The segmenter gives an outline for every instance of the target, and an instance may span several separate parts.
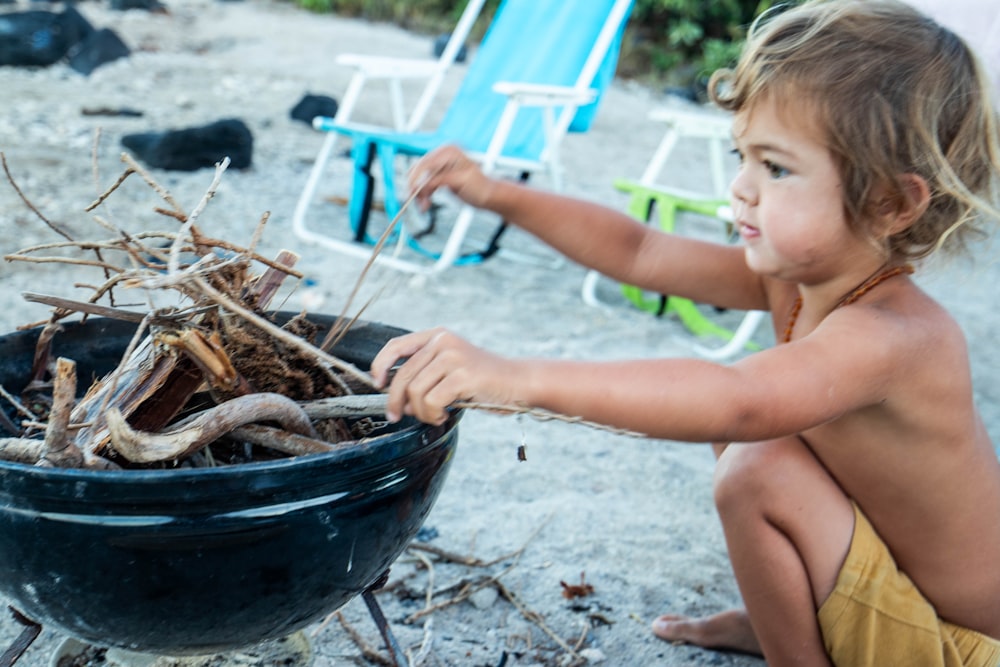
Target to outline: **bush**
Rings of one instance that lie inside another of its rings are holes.
[[[707,78],[714,70],[732,64],[738,56],[748,27],[754,18],[771,6],[774,0],[637,0],[626,30],[618,72],[619,76],[638,79],[651,84],[665,84],[688,89],[703,90]],[[377,21],[390,21],[408,29],[430,33],[446,31],[455,24],[466,4],[464,0],[291,0],[302,7],[315,12],[330,12]],[[473,32],[473,39],[480,39],[501,0],[488,0]]]

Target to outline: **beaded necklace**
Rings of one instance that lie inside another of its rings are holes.
[[[901,266],[883,269],[867,279],[837,302],[833,310],[853,303],[881,283],[900,274],[912,274],[915,270],[909,263]],[[802,298],[801,293],[796,299],[790,312],[788,321],[785,328],[782,343],[791,342],[792,333],[802,307]]]

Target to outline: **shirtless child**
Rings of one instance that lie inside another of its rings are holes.
[[[997,219],[1000,154],[997,113],[982,70],[960,39],[916,11],[893,0],[836,0],[804,4],[757,23],[737,67],[714,76],[710,87],[716,104],[734,113],[734,142],[742,163],[730,191],[743,246],[716,245],[661,233],[614,210],[488,177],[456,147],[439,148],[415,165],[410,180],[424,206],[435,189],[445,187],[470,204],[498,213],[576,261],[622,282],[725,307],[771,311],[779,345],[725,366],[691,358],[600,362],[505,358],[478,348],[440,328],[389,341],[373,362],[374,378],[385,385],[389,368],[405,357],[388,388],[390,419],[411,415],[432,424],[444,420],[447,406],[459,399],[543,408],[671,440],[716,443],[715,498],[745,608],[702,619],[662,616],[652,626],[660,638],[762,653],[771,665],[997,665],[1000,661],[1000,463],[974,405],[965,340],[955,321],[911,280],[912,265],[938,249],[956,247]]]

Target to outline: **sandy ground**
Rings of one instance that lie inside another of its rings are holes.
[[[362,21],[304,14],[285,3],[256,0],[226,3],[180,0],[169,3],[169,13],[117,12],[86,2],[79,8],[96,27],[112,27],[135,52],[130,58],[102,67],[86,78],[61,65],[41,70],[0,69],[4,111],[0,118],[0,147],[19,186],[47,218],[86,238],[103,236],[84,207],[121,172],[119,139],[125,133],[200,125],[223,117],[243,117],[255,135],[254,166],[227,174],[200,222],[207,233],[245,243],[264,211],[272,213],[261,247],[265,255],[287,247],[301,254],[300,268],[317,284],[311,295],[291,294],[288,306],[338,313],[363,262],[328,252],[294,237],[289,220],[323,137],[287,114],[306,91],[339,97],[351,73],[330,64],[335,53],[356,52],[427,56],[432,38]],[[434,567],[435,587],[510,567],[501,580],[554,631],[595,663],[618,665],[759,665],[755,658],[667,644],[652,637],[647,624],[665,610],[698,615],[718,611],[740,602],[711,500],[713,457],[705,446],[634,439],[569,424],[473,413],[462,420],[459,452],[442,495],[425,525],[437,547],[490,560],[524,547],[522,556],[483,570],[445,563]],[[364,297],[377,296],[364,317],[412,329],[443,324],[490,348],[508,354],[582,358],[654,357],[691,354],[691,338],[676,321],[651,317],[628,306],[610,283],[600,286],[607,308],[588,308],[578,295],[585,271],[573,265],[528,264],[502,257],[480,266],[454,269],[427,280],[376,270],[366,282]],[[484,594],[409,625],[400,621],[422,605],[384,592],[379,597],[403,647],[417,647],[429,636],[428,665],[563,665],[565,651],[509,603]],[[656,92],[619,81],[610,91],[590,134],[571,137],[564,146],[567,192],[622,207],[625,200],[610,185],[617,176],[638,176],[660,137],[661,128],[646,119],[648,111],[669,101]],[[968,334],[979,402],[994,441],[1000,441],[1000,388],[995,340],[997,264],[985,247],[974,264],[958,261],[925,271],[920,280],[949,307]],[[46,317],[44,308],[22,302],[22,290],[80,297],[70,283],[95,277],[64,269],[6,262],[1,268],[0,331]],[[0,185],[0,225],[3,254],[56,238],[5,184]],[[159,197],[133,177],[99,212],[129,230],[165,228],[166,220],[151,213]],[[336,622],[308,628],[317,667],[362,663],[358,649]],[[192,173],[152,172],[190,211],[213,179],[211,169]],[[700,188],[707,178],[706,159],[695,147],[682,145],[667,177],[686,188]],[[48,628],[18,664],[44,666],[63,636]],[[345,209],[319,201],[309,223],[344,235]],[[419,598],[429,581],[405,554],[392,570]],[[356,119],[388,122],[385,94],[375,88],[359,107]],[[380,642],[365,608],[357,599],[342,611],[370,644]],[[347,194],[347,160],[336,158],[320,195]],[[578,583],[582,575],[595,589],[591,596],[571,602],[561,597],[561,582]],[[82,114],[84,108],[138,108],[143,117],[101,117]],[[1,618],[0,648],[8,644],[19,629],[9,618]],[[507,247],[534,252],[539,246],[514,233]],[[97,128],[100,133],[95,186],[91,152]],[[458,66],[444,87],[445,96],[463,73]],[[740,314],[724,313],[718,319],[732,326]],[[518,462],[517,448],[526,445],[527,461]],[[487,234],[486,218],[475,233]]]

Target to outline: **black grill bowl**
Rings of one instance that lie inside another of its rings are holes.
[[[328,614],[371,586],[392,564],[420,528],[442,487],[455,448],[460,412],[439,428],[405,420],[396,430],[342,451],[225,467],[162,471],[94,471],[42,468],[0,461],[0,592],[25,614],[42,624],[93,644],[159,654],[199,654],[231,650],[289,634]],[[117,364],[134,332],[133,324],[93,318],[84,324],[71,324],[56,337],[55,354],[76,360],[80,379],[105,374]],[[28,379],[37,330],[0,335],[0,383],[10,391],[19,392]],[[384,342],[403,330],[374,323],[359,323],[333,353],[364,369]],[[332,318],[311,317],[328,325]]]

